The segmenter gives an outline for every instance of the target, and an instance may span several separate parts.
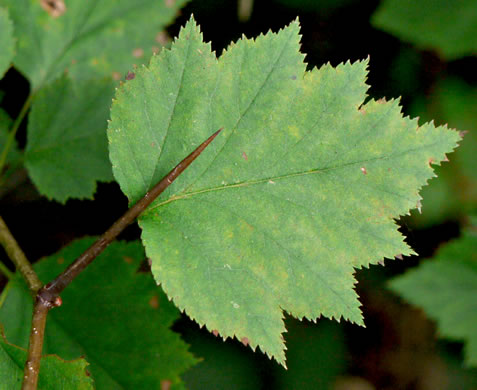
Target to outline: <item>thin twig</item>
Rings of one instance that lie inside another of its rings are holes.
[[[44,302],[38,297],[35,302],[33,313],[32,324],[30,334],[28,356],[24,368],[24,380],[22,386],[22,390],[36,390],[38,381],[43,343],[47,316],[48,312],[51,307],[50,305]]]
[[[2,217],[0,215],[0,244],[4,247],[7,254],[21,274],[24,278],[33,296],[35,296],[43,285],[39,279],[30,262],[29,262],[13,236],[9,230]]]
[[[53,280],[38,291],[35,302],[28,355],[24,371],[24,378],[22,390],[36,390],[38,379],[46,319],[49,309],[62,305],[59,295],[118,235],[144,211],[178,176],[193,162],[223,129],[219,129],[173,169],[140,200],[133,206],[119,219],[89,248],[64,271]]]
[[[20,126],[30,107],[34,97],[34,93],[30,93],[12,127],[8,135],[8,137],[0,156],[0,176],[3,171],[3,167],[6,161],[7,156],[14,142],[16,134]]]
[[[53,280],[42,288],[39,294],[44,300],[54,304],[55,300],[64,289],[68,285],[126,228],[130,224],[189,166],[202,152],[219,133],[223,129],[219,129],[173,169],[140,200],[133,206],[119,219],[90,247],[65,270]]]
[[[9,270],[5,264],[1,261],[0,262],[0,272],[4,274],[9,280],[13,279],[14,275],[14,273]]]

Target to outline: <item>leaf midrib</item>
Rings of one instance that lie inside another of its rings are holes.
[[[412,152],[438,145],[441,142],[435,142],[433,143],[424,145],[404,151],[384,156],[379,156],[372,158],[360,160],[329,167],[314,169],[308,171],[291,173],[279,176],[275,176],[262,179],[253,180],[215,187],[189,192],[183,193],[179,195],[173,195],[168,199],[158,204],[150,206],[142,215],[146,215],[160,207],[172,202],[209,192],[245,187],[271,182],[288,179],[295,177],[324,173],[341,169],[347,168],[351,166],[371,162],[396,158]]]

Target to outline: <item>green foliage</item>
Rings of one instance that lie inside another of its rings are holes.
[[[373,24],[377,27],[425,49],[434,49],[447,59],[451,60],[468,55],[474,55],[477,50],[477,4],[474,0],[463,0],[455,2],[450,2],[446,0],[423,0],[419,1],[409,0],[385,0],[380,5],[372,19]]]
[[[113,82],[108,80],[91,80],[87,82],[79,83],[63,76],[39,91],[34,101],[28,123],[28,140],[25,156],[25,164],[31,177],[40,193],[64,203],[68,197],[83,198],[92,198],[96,185],[96,181],[108,181],[112,180],[111,167],[108,159],[106,134],[107,120],[109,116],[109,105],[113,96],[114,86]]]
[[[14,55],[15,45],[13,34],[13,26],[6,9],[0,7],[0,69],[0,78],[2,78],[10,66]]]
[[[465,340],[465,359],[467,364],[477,366],[477,311],[476,307],[477,285],[477,244],[476,223],[473,228],[460,238],[442,247],[433,259],[425,261],[416,268],[392,280],[390,284],[390,288],[412,304],[422,307],[429,317],[437,321],[439,333],[443,336],[455,340]]]
[[[132,2],[128,0],[75,0],[55,2],[64,5],[52,6],[46,1],[14,0],[1,0],[0,3],[8,8],[15,27],[15,34],[18,40],[17,49],[14,64],[30,81],[34,90],[62,75],[66,70],[75,79],[88,80],[95,76],[111,76],[115,71],[122,75],[137,61],[144,62],[155,48],[159,49],[160,43],[155,40],[156,35],[172,20],[185,0],[170,2],[151,0],[143,0]]]
[[[42,358],[42,369],[39,376],[38,385],[40,389],[63,390],[63,389],[74,390],[94,390],[93,381],[87,373],[87,362],[82,358],[70,362],[62,360],[58,356],[50,355]],[[27,351],[9,343],[8,343],[2,333],[0,341],[0,381],[2,389],[16,390],[21,388],[23,376],[23,368],[27,355]]]
[[[143,244],[152,263],[152,274],[178,307],[217,336],[237,338],[242,344],[258,347],[284,365],[286,350],[288,371],[236,343],[222,344],[216,337],[184,333],[192,351],[205,359],[186,373],[197,361],[187,350],[187,346],[170,328],[180,313],[148,274],[137,271],[148,267],[140,243],[115,243],[62,294],[64,305],[49,313],[44,354],[39,385],[42,389],[183,389],[182,376],[191,388],[263,388],[265,368],[272,388],[329,388],[345,368],[343,327],[323,318],[317,326],[284,317],[284,312],[301,320],[324,317],[363,324],[353,272],[399,254],[413,254],[398,231],[395,220],[420,204],[419,192],[433,175],[431,164],[439,164],[461,139],[457,132],[402,117],[398,101],[374,100],[366,95],[367,60],[306,70],[297,21],[280,31],[232,43],[217,59],[192,19],[171,47],[153,58],[150,66],[137,68],[162,47],[162,31],[187,0],[0,0],[0,78],[12,64],[30,81],[31,92],[15,122],[0,108],[0,153],[6,160],[0,176],[0,186],[15,187],[13,172],[24,164],[40,194],[63,203],[70,198],[92,198],[97,182],[116,179],[132,205],[183,157],[218,128],[225,128],[194,164],[140,217]],[[436,258],[391,284],[412,302],[423,305],[438,322],[444,336],[466,342],[466,360],[473,366],[477,361],[475,298],[477,280],[475,262],[475,235],[469,234],[442,250]],[[426,96],[426,118],[471,131],[452,163],[436,170],[441,179],[424,189],[424,214],[417,222],[431,223],[475,211],[477,195],[475,164],[475,91],[453,79],[432,85],[432,97]],[[434,49],[449,60],[475,53],[476,4],[463,2],[449,6],[438,2],[394,2],[385,0],[373,19],[376,25],[425,49]],[[30,328],[32,299],[22,280],[2,265],[5,275],[11,278],[0,298],[0,320],[7,336],[0,338],[0,389],[20,389]],[[419,93],[421,57],[418,51],[405,46],[387,85],[390,95]],[[325,12],[336,14],[357,0],[278,0],[285,8],[307,11],[320,19],[320,45],[328,47]],[[91,244],[92,238],[78,241],[34,266],[43,282],[51,280]],[[117,93],[107,137],[105,131],[115,81],[125,78]],[[1,102],[13,117],[18,111],[14,99]],[[219,0],[195,6],[206,12],[211,5],[226,9]],[[23,114],[29,113],[25,141]],[[18,76],[12,70],[2,87]],[[400,92],[392,91],[393,75]]]
[[[363,324],[358,298],[354,290],[354,269],[378,262],[385,257],[414,253],[405,243],[393,220],[416,206],[419,200],[418,190],[434,175],[430,164],[442,161],[460,138],[457,132],[429,124],[419,127],[416,120],[403,118],[397,101],[371,100],[365,104],[367,60],[334,68],[329,65],[307,72],[299,48],[299,24],[295,22],[277,34],[269,33],[254,40],[244,38],[233,44],[217,59],[192,19],[182,31],[170,49],[153,58],[149,67],[137,70],[134,78],[119,89],[111,113],[112,120],[108,129],[113,174],[130,200],[134,202],[196,145],[218,128],[224,127],[223,132],[186,172],[163,193],[140,218],[142,237],[156,280],[177,306],[200,324],[226,337],[235,337],[254,349],[258,347],[281,363],[285,363],[283,310],[298,318],[314,319],[321,316]]]
[[[136,272],[144,256],[141,244],[136,243],[114,243],[97,259],[97,263],[81,275],[62,295],[64,305],[50,312],[46,330],[44,352],[56,354],[66,359],[74,359],[83,355],[90,364],[88,368],[94,380],[96,389],[159,389],[162,381],[180,386],[179,375],[196,362],[178,335],[170,331],[169,327],[178,316],[178,312],[154,283],[149,274]],[[31,296],[19,277],[9,282],[1,297],[0,321],[4,326],[8,341],[27,348],[32,307]],[[72,244],[56,254],[36,264],[35,269],[43,281],[51,280],[86,249],[92,243],[92,239],[83,239]]]

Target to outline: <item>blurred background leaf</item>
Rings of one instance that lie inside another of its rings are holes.
[[[477,366],[477,273],[477,226],[473,226],[462,237],[442,247],[432,260],[424,261],[417,267],[391,280],[390,285],[391,289],[410,303],[423,308],[429,317],[437,321],[439,333],[444,337],[454,340],[465,340],[465,360],[468,365]]]
[[[165,1],[149,0],[132,1],[128,0],[61,0],[55,1],[1,0],[0,5],[6,6],[14,23],[15,35],[18,41],[14,65],[31,81],[33,91],[57,78],[66,71],[74,78],[85,80],[95,77],[107,76],[119,79],[134,63],[139,64],[147,62],[149,57],[162,46],[159,34],[173,19],[186,0]]]
[[[395,35],[404,41],[408,41],[423,49],[434,50],[448,60],[452,60],[467,55],[477,55],[477,3],[473,0],[448,1],[444,0],[383,0],[372,18],[372,22],[376,27]]]
[[[0,79],[3,77],[8,68],[9,68],[14,56],[15,43],[13,35],[13,25],[9,17],[7,9],[0,7]]]
[[[114,82],[108,79],[98,80],[93,79],[80,83],[67,77],[61,77],[39,91],[33,103],[28,122],[27,139],[25,154],[25,164],[31,178],[41,194],[64,203],[69,198],[92,198],[97,181],[112,181],[111,165],[109,161],[106,133],[107,121],[109,117],[109,108],[114,90]]]

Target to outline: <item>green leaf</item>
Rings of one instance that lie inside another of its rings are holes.
[[[73,359],[84,355],[90,364],[89,370],[94,378],[96,389],[159,389],[162,383],[180,384],[179,375],[197,361],[187,351],[186,344],[168,328],[178,316],[178,311],[157,288],[149,274],[136,272],[144,256],[140,243],[112,243],[92,266],[78,277],[62,294],[63,305],[49,314],[46,330],[44,352],[57,354],[66,359]],[[28,341],[32,303],[25,285],[19,277],[8,284],[1,299],[0,320],[3,324],[8,339],[18,345],[25,347]],[[36,264],[35,269],[43,281],[51,280],[91,244],[93,239],[83,239],[72,244],[58,253]]]
[[[144,63],[151,54],[159,49],[160,44],[156,39],[157,34],[174,19],[179,8],[184,4],[185,0],[170,2],[155,0],[141,0],[132,2],[128,0],[80,0],[58,1],[1,0],[8,8],[15,27],[15,33],[18,39],[17,54],[14,60],[15,66],[28,77],[34,90],[60,76],[66,70],[75,78],[84,80],[96,76],[110,76],[114,74],[122,75],[135,63]]]
[[[9,68],[14,56],[15,46],[15,41],[13,35],[13,25],[10,19],[8,14],[8,10],[0,7],[0,49],[1,47],[0,56],[0,80],[4,75]]]
[[[437,321],[439,333],[444,337],[452,339],[465,341],[465,360],[468,365],[477,366],[477,306],[476,302],[477,290],[477,236],[474,225],[474,231],[465,233],[462,237],[442,247],[433,259],[421,263],[418,267],[407,272],[403,275],[393,279],[390,284],[391,289],[412,304],[422,307],[429,317]]]
[[[425,49],[432,49],[436,50],[447,59],[451,60],[468,55],[475,55],[477,48],[477,3],[473,0],[463,0],[456,2],[450,2],[446,0],[429,0],[425,1],[403,0],[384,0],[380,5],[371,20],[376,27],[388,32],[402,39]]]
[[[61,390],[65,389],[74,390],[83,390],[94,389],[93,382],[87,373],[87,369],[88,363],[83,359],[78,359],[70,362],[62,360],[58,356],[51,355],[42,357],[41,364],[41,368],[38,380],[38,387],[41,389]],[[0,382],[3,389],[13,390],[21,388],[23,377],[23,369],[27,356],[27,351],[7,342],[6,338],[1,333],[0,342]]]
[[[92,198],[96,188],[96,181],[108,181],[112,180],[111,165],[108,159],[106,129],[109,116],[109,107],[115,86],[111,80],[90,80],[82,84],[63,77],[40,90],[34,101],[29,119],[25,163],[30,176],[41,194],[62,202],[71,197],[78,198]]]
[[[363,324],[358,298],[354,290],[354,269],[400,254],[412,254],[393,220],[416,206],[419,199],[418,191],[433,174],[429,162],[440,162],[460,138],[456,132],[428,125],[418,127],[416,121],[403,118],[397,101],[370,101],[363,106],[367,61],[333,67],[328,65],[307,73],[299,47],[299,24],[295,22],[277,34],[271,33],[252,40],[244,38],[233,44],[217,60],[192,19],[171,47],[154,58],[149,67],[138,70],[135,78],[121,87],[113,104],[108,132],[113,172],[123,191],[133,203],[212,132],[223,126],[223,131],[195,162],[159,197],[139,219],[147,255],[152,259],[152,272],[171,299],[193,319],[226,337],[234,336],[284,363],[283,310],[298,318],[314,319],[321,316]]]

